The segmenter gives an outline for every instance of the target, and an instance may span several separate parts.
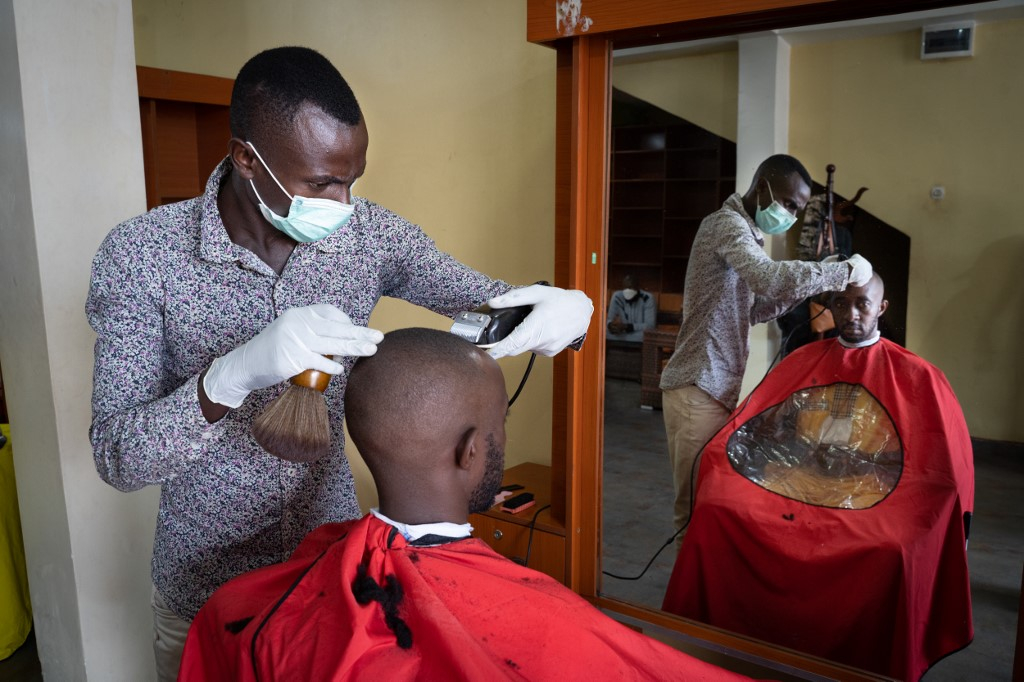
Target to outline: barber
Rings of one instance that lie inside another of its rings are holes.
[[[487,302],[494,307],[533,305],[533,311],[513,333],[489,351],[494,358],[531,351],[551,356],[585,333],[594,306],[583,293],[538,285],[517,289],[476,272],[443,252],[416,226],[384,208],[353,195],[352,187],[366,169],[367,127],[353,91],[327,59],[310,49],[291,47],[264,51],[247,62],[237,76],[231,98],[229,154],[213,172],[201,197],[161,207],[118,225],[105,239],[94,260],[86,313],[96,334],[91,437],[97,470],[104,481],[124,492],[159,484],[161,494],[152,565],[155,652],[160,680],[175,679],[188,623],[213,591],[235,575],[285,559],[308,531],[322,524],[360,517],[342,426],[344,381],[356,357],[372,355],[383,334],[365,326],[381,296],[398,297],[448,316]],[[284,388],[281,382],[309,368],[335,375],[325,394],[332,421],[331,453],[320,461],[304,464],[284,462],[264,452],[249,434],[253,420]]]
[[[674,522],[677,531],[684,531],[691,508],[691,478],[694,462],[705,444],[725,422],[736,405],[749,352],[749,332],[752,325],[773,320],[804,299],[825,291],[842,291],[849,284],[865,285],[873,271],[868,261],[856,254],[844,262],[773,261],[764,251],[764,235],[782,234],[791,227],[810,199],[811,179],[803,165],[793,156],[773,155],[760,164],[746,193],[730,195],[721,208],[703,220],[694,239],[685,279],[683,318],[674,351],[662,374],[663,411],[675,486]]]

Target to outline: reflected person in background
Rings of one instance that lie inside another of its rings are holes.
[[[657,320],[656,302],[652,294],[639,288],[636,277],[630,273],[623,278],[621,290],[614,292],[609,305],[607,331],[607,340],[642,343],[644,330],[654,328]]]
[[[737,402],[749,350],[748,336],[752,325],[773,320],[804,299],[824,291],[842,291],[849,283],[866,284],[872,273],[870,262],[856,254],[844,262],[773,261],[764,251],[764,235],[782,234],[792,226],[810,198],[812,180],[804,166],[794,157],[779,154],[759,164],[747,193],[730,195],[721,208],[703,220],[694,239],[685,280],[683,317],[674,352],[662,373],[663,408],[675,488],[674,523],[678,532],[688,523],[691,504],[691,470],[703,446],[726,421]]]

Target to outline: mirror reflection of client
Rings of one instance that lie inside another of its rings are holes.
[[[501,369],[489,355],[453,334],[427,329],[404,329],[386,334],[375,355],[358,360],[349,376],[345,398],[349,431],[377,483],[380,506],[360,520],[324,525],[309,534],[288,561],[242,575],[220,588],[201,610],[189,630],[179,680],[380,680],[611,679],[681,679],[736,680],[740,677],[693,658],[619,624],[549,577],[510,561],[471,536],[468,514],[489,509],[503,477],[507,396]]]
[[[771,642],[900,679],[917,680],[934,662],[968,644],[973,636],[966,544],[974,495],[973,454],[963,413],[943,373],[921,358],[878,335],[878,319],[886,307],[883,282],[876,272],[865,286],[850,286],[832,299],[831,309],[840,336],[800,347],[774,369],[704,450],[693,520],[672,573],[663,606],[668,611]]]
[[[870,508],[891,492],[902,473],[903,458],[898,433],[884,407],[860,384],[839,382],[797,390],[783,402],[748,421],[733,434],[728,450],[733,466],[746,477],[771,491],[814,505],[855,509]],[[832,298],[832,307],[842,315],[839,344],[846,348],[863,348],[879,341],[878,320],[888,307],[881,278],[875,273],[865,287],[849,287]]]

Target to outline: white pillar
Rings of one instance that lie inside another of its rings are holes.
[[[781,36],[771,34],[740,38],[738,55],[737,192],[746,193],[759,162],[774,154],[788,152],[789,94],[790,70],[790,46]],[[750,352],[741,392],[744,397],[762,379],[779,349],[780,341],[777,326],[773,323],[755,325],[750,336]],[[766,251],[775,259],[785,259],[785,235],[766,238]]]
[[[156,490],[123,495],[101,482],[94,468],[89,440],[93,335],[83,314],[91,260],[102,238],[115,224],[145,209],[138,98],[136,86],[131,0],[80,0],[75,2],[0,0],[0,234],[0,354],[4,375],[38,649],[46,680],[152,680],[149,561],[155,520]]]

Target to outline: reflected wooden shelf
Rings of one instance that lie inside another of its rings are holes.
[[[625,274],[636,275],[642,289],[655,292],[682,293],[687,262],[694,236],[703,217],[717,209],[735,187],[735,144],[681,118],[674,123],[612,124],[609,199],[608,281],[617,285]],[[651,105],[638,100],[633,106],[651,109]],[[630,96],[615,92],[612,99]]]

